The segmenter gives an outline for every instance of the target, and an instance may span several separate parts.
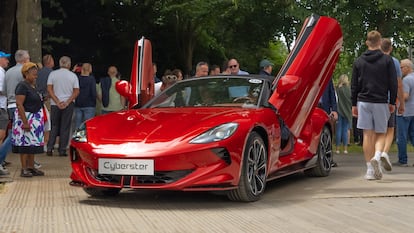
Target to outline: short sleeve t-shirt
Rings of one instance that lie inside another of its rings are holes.
[[[54,93],[59,100],[62,101],[66,101],[70,98],[73,93],[74,88],[75,89],[79,89],[79,82],[78,78],[75,73],[72,72],[65,68],[60,68],[60,69],[52,71],[49,75],[47,82],[47,85],[52,85]],[[51,100],[51,105],[57,105],[57,102],[56,104],[52,98]]]
[[[405,110],[403,114],[404,117],[413,116],[414,116],[414,94],[413,96],[414,88],[414,73],[410,73],[404,77],[402,81],[403,81],[403,86],[404,92],[409,94],[409,98],[406,100],[405,105]]]
[[[42,100],[40,95],[36,90],[36,89],[32,87],[24,81],[21,81],[16,87],[15,93],[16,97],[18,95],[24,95],[25,97],[24,103],[23,104],[23,108],[24,106],[26,112],[36,113],[39,112],[42,107]]]

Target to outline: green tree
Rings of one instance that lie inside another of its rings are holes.
[[[7,52],[11,52],[12,46],[13,30],[15,22],[15,15],[17,4],[17,0],[4,0],[0,1],[0,50],[6,51]]]
[[[42,17],[41,2],[37,0],[17,0],[17,6],[16,17],[18,36],[18,44],[19,48],[28,50],[32,61],[41,62],[42,52],[41,53],[42,34],[41,15]]]

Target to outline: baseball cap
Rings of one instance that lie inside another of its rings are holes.
[[[0,51],[0,58],[8,58],[12,55],[10,54],[8,54],[2,51]]]
[[[37,67],[37,65],[35,63],[31,62],[28,62],[24,63],[21,70],[22,74],[26,73],[27,71],[34,67],[38,68]]]
[[[263,59],[260,63],[260,67],[263,68],[269,66],[274,66],[274,64],[268,60],[267,59]]]

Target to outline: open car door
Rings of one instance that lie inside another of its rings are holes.
[[[154,73],[152,61],[152,49],[151,42],[143,37],[135,43],[130,82],[124,80],[116,83],[116,90],[123,96],[128,100],[128,105],[130,109],[134,107],[141,107],[151,99],[154,95]]]
[[[274,81],[272,87],[273,93],[269,99],[269,103],[275,107],[295,137],[298,137],[310,114],[317,105],[332,75],[338,60],[343,41],[342,34],[339,24],[336,20],[328,17],[313,15],[306,19],[301,31],[295,43],[295,45]]]

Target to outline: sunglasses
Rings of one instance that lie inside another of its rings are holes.
[[[236,68],[238,66],[236,65],[230,65],[229,68]]]

